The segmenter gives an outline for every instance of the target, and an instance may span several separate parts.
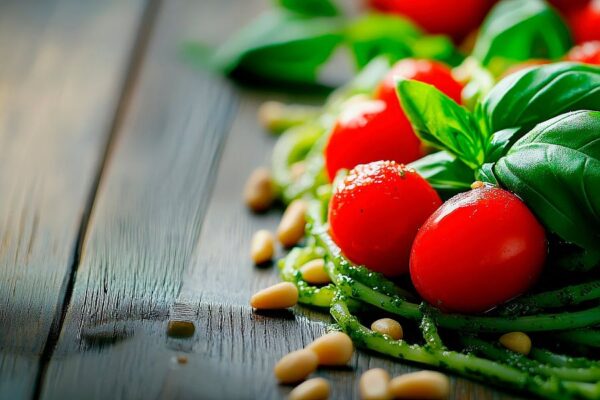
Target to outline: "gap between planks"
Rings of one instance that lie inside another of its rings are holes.
[[[104,147],[103,154],[98,166],[83,212],[78,230],[74,253],[73,262],[66,275],[62,286],[67,288],[61,291],[64,295],[55,313],[47,339],[40,358],[38,372],[36,376],[33,396],[34,400],[40,399],[44,379],[50,361],[52,357],[62,330],[66,314],[71,301],[76,275],[81,259],[81,253],[86,237],[88,226],[102,178],[111,157],[121,127],[127,113],[129,103],[137,81],[138,74],[142,67],[142,61],[148,47],[152,31],[161,7],[161,0],[148,0],[141,18],[127,68],[120,95],[115,108],[114,115]]]

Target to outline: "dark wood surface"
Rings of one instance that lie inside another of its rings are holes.
[[[275,267],[255,268],[248,258],[249,240],[255,229],[276,227],[280,213],[277,209],[261,217],[250,214],[241,203],[241,189],[252,168],[268,164],[274,138],[263,133],[256,120],[256,109],[265,99],[317,102],[322,99],[238,87],[223,78],[189,68],[180,58],[180,45],[189,38],[217,44],[266,6],[261,0],[121,0],[98,2],[43,0],[0,3],[0,399],[156,399],[231,399],[284,398],[290,389],[276,384],[271,371],[277,358],[306,344],[323,333],[330,317],[320,312],[300,307],[286,313],[253,313],[247,302],[253,292],[278,280]],[[332,382],[333,399],[357,398],[357,377],[366,368],[381,366],[396,374],[417,368],[359,351],[348,368],[317,371]],[[452,399],[507,399],[515,397],[463,379],[454,379]],[[195,322],[196,333],[189,339],[168,338],[165,327],[170,319],[186,319]],[[174,358],[185,353],[189,363],[179,365]]]

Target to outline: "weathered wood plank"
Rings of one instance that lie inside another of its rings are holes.
[[[143,10],[143,0],[95,2],[49,0],[33,1],[0,2],[0,398],[29,398],[33,393],[40,358],[48,338],[56,333],[77,244],[79,231],[93,191],[127,70],[130,54]]]
[[[159,7],[148,47],[126,116],[108,161],[93,209],[70,305],[54,356],[49,365],[41,393],[41,398],[133,398],[156,398],[168,382],[171,350],[166,347],[166,320],[169,309],[180,289],[183,271],[196,245],[213,181],[217,162],[236,102],[226,81],[191,69],[178,57],[183,40],[198,37],[198,28],[223,38],[235,23],[245,19],[248,6],[241,2],[215,0],[199,1],[164,1]],[[230,22],[213,17],[228,6]]]

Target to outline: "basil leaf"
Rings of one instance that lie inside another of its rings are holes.
[[[276,4],[284,8],[297,13],[308,16],[332,16],[339,15],[339,11],[335,5],[329,0],[275,0]]]
[[[542,222],[548,230],[566,241],[582,248],[584,252],[581,258],[581,268],[588,269],[597,266],[600,261],[600,111],[578,111],[561,115],[539,125],[519,140],[493,167],[493,172],[499,183],[504,187],[520,196]]]
[[[407,57],[412,55],[411,43],[421,36],[421,31],[413,23],[406,19],[392,15],[380,14],[374,13],[359,18],[349,24],[346,29],[346,38],[352,47],[353,53],[357,65],[360,69],[367,64],[370,60],[380,55],[386,55],[395,60]]]
[[[409,164],[408,167],[413,168],[435,188],[439,192],[445,195],[445,197],[449,197],[462,191],[468,190],[474,179],[473,171],[467,166],[455,157],[445,151],[441,151],[426,156]]]
[[[563,56],[570,48],[572,44],[569,30],[561,18],[544,0],[502,0],[491,10],[483,24],[472,55],[485,66],[499,74],[513,63],[534,59],[557,59]]]
[[[416,133],[423,141],[441,149],[445,150],[459,158],[462,162],[473,169],[479,168],[484,160],[484,149],[483,138],[472,114],[431,85],[412,80],[399,80],[397,84],[397,92],[402,106]]]
[[[490,92],[481,103],[477,112],[484,125],[484,129],[490,133],[509,128],[524,127],[530,129],[535,125],[565,112],[585,109],[600,110],[600,67],[575,63],[562,62],[553,64],[530,68],[510,75],[498,83]]]
[[[302,83],[314,83],[317,79],[319,69],[330,56],[342,39],[342,31],[340,21],[333,18],[308,18],[284,12],[271,11],[264,14],[250,25],[243,29],[231,40],[218,50],[214,57],[214,62],[226,73],[243,73],[273,81],[284,81]]]

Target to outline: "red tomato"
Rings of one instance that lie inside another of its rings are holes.
[[[571,27],[575,42],[579,44],[590,41],[600,40],[600,0],[589,1],[585,6],[572,10],[567,17],[569,24]]]
[[[587,42],[575,47],[570,50],[566,57],[567,60],[572,61],[595,65],[600,65],[600,39],[595,41]]]
[[[503,189],[491,187],[482,187],[455,196],[442,205],[423,225],[416,237],[411,251],[410,264],[411,279],[419,294],[429,303],[446,311],[470,313],[486,311],[523,293],[536,281],[542,269],[546,257],[547,247],[544,229],[526,206],[518,197]]]
[[[379,161],[355,167],[335,189],[329,207],[328,217],[331,235],[343,252],[353,263],[363,265],[374,271],[380,272],[388,276],[395,276],[408,272],[409,254],[413,240],[420,226],[441,203],[439,196],[426,180],[413,170],[392,161]]]
[[[488,11],[493,5],[495,1],[491,0],[381,0],[368,0],[368,4],[373,8],[383,12],[396,14],[404,16],[410,19],[428,32],[436,34],[446,34],[451,36],[458,41],[480,25]]]
[[[463,85],[456,81],[452,75],[450,68],[439,62],[428,60],[405,59],[396,63],[385,77],[376,90],[376,98],[383,100],[389,105],[400,107],[399,101],[396,92],[396,79],[400,77],[402,78],[415,80],[429,84],[434,86],[455,101],[460,104]]]
[[[550,3],[559,10],[563,12],[567,13],[572,10],[586,5],[591,0],[549,0]]]
[[[326,169],[330,180],[333,180],[339,169],[350,169],[358,165],[380,160],[392,160],[402,163],[406,163],[416,160],[424,155],[420,141],[413,132],[412,127],[404,114],[394,109],[390,109],[382,100],[361,100],[350,104],[342,111],[335,124],[325,148],[325,157]]]

